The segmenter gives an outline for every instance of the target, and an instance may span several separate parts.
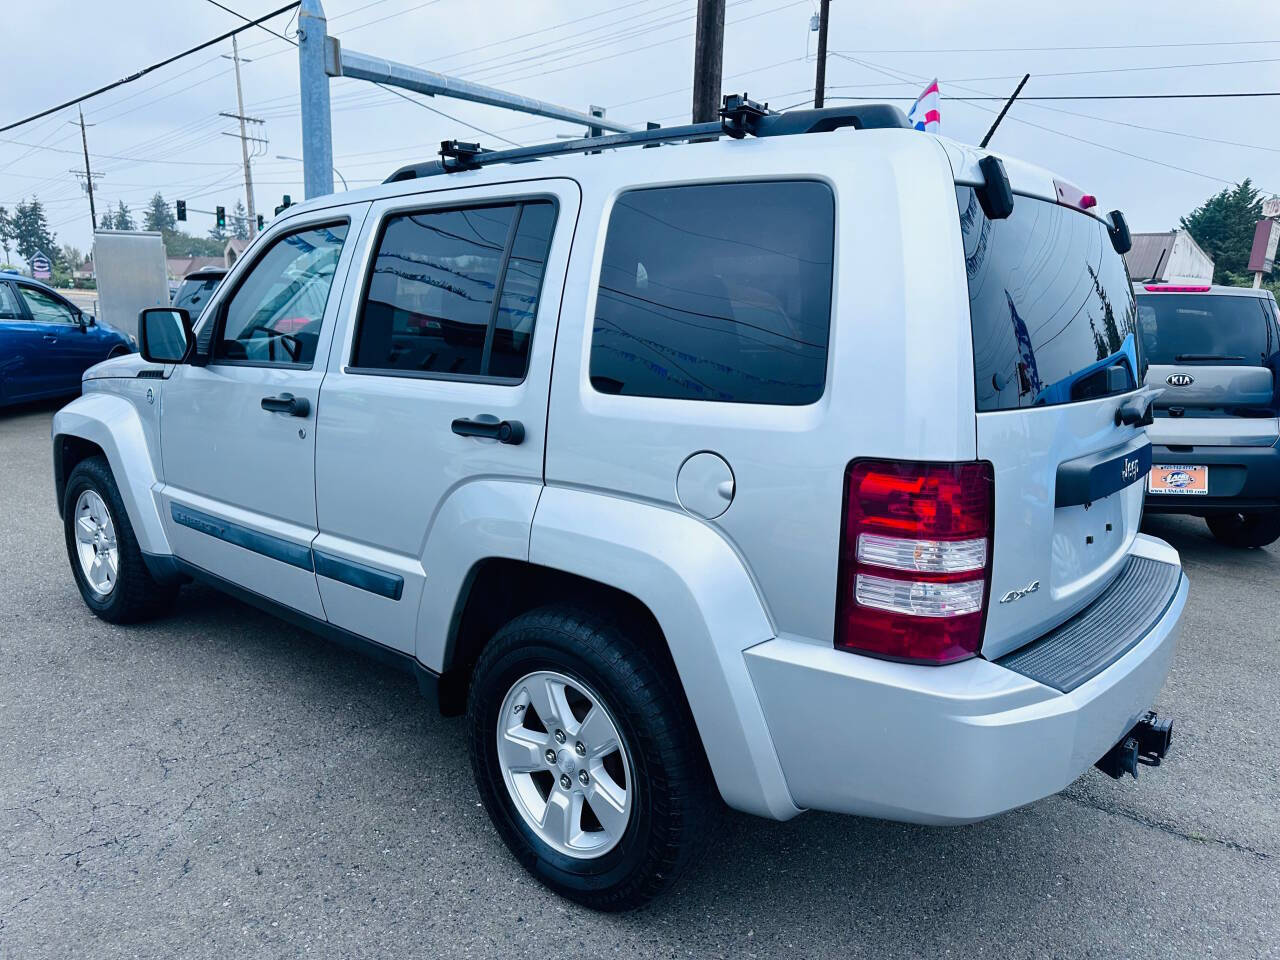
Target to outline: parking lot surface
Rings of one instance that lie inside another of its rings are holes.
[[[49,426],[53,405],[0,413],[0,957],[409,957],[613,956],[626,957],[1280,957],[1280,745],[1273,727],[1280,691],[1280,550],[1236,552],[1218,546],[1196,519],[1156,519],[1148,529],[1180,549],[1192,588],[1176,663],[1155,707],[1176,718],[1174,751],[1163,767],[1117,783],[1092,770],[1064,793],[987,822],[962,828],[928,828],[810,813],[780,825],[724,811],[717,841],[678,893],[628,916],[590,914],[548,893],[510,858],[478,803],[466,754],[464,724],[429,712],[410,679],[204,588],[187,587],[170,618],[122,629],[94,619],[80,600],[67,565],[52,489]]]

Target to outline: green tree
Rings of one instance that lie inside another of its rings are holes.
[[[0,245],[4,252],[4,263],[9,263],[11,256],[11,248],[15,240],[12,218],[5,206],[0,206]]]
[[[151,199],[144,214],[144,229],[151,231],[156,231],[167,234],[175,231],[177,222],[174,214],[160,192],[158,190]]]
[[[167,256],[173,257],[192,256],[205,256],[220,257],[224,251],[225,241],[209,237],[198,237],[179,232],[172,232],[164,235],[164,240]]]
[[[233,235],[238,239],[247,240],[249,235],[248,224],[248,217],[246,209],[242,201],[237,199],[231,219],[231,226]]]
[[[122,200],[118,203],[113,222],[113,229],[122,230],[132,230],[136,229],[135,221],[130,210],[126,204]]]
[[[51,263],[56,263],[59,256],[55,236],[49,227],[43,206],[38,198],[34,197],[28,202],[20,202],[15,208],[12,218],[14,241],[18,254],[29,263],[36,252],[42,252],[50,259]]]
[[[1250,283],[1247,267],[1256,222],[1262,218],[1262,198],[1259,192],[1247,177],[1242,183],[1233,188],[1225,188],[1179,221],[1181,226],[1189,232],[1200,247],[1214,259],[1213,283],[1231,284]]]

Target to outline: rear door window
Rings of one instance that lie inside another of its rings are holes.
[[[622,395],[752,403],[798,405],[816,402],[824,391],[831,308],[835,207],[831,188],[815,180],[696,185],[636,190],[622,194],[613,207],[604,248],[590,353],[590,380],[597,391]]]
[[[352,369],[443,378],[481,378],[512,382],[524,379],[546,261],[556,217],[555,202],[540,200],[452,209],[437,209],[389,216],[383,226],[366,291],[352,359]]]
[[[979,412],[1049,405],[1092,399],[1135,389],[1142,374],[1142,360],[1135,332],[1136,306],[1123,258],[1115,252],[1105,226],[1093,217],[1049,201],[1018,195],[1009,219],[988,221],[971,187],[956,188],[970,300],[977,408]]]
[[[1280,347],[1276,342],[1275,323],[1268,299],[1252,296],[1199,294],[1150,294],[1138,296],[1138,314],[1142,343],[1149,362],[1162,365],[1203,363],[1216,366],[1239,365],[1266,366]]]

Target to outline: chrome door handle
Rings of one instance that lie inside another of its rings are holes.
[[[306,398],[296,397],[287,392],[273,397],[264,397],[261,401],[262,409],[274,412],[287,413],[296,417],[308,417],[310,410],[310,403]]]

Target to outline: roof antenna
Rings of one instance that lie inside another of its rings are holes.
[[[1028,72],[1018,84],[1010,97],[1000,111],[992,125],[978,146],[981,148],[986,148],[991,140],[997,128],[1029,79],[1030,75]]]
[[[1153,281],[1160,282],[1160,270],[1164,262],[1166,256],[1170,248],[1164,248],[1161,251],[1155,266],[1147,282]]]

